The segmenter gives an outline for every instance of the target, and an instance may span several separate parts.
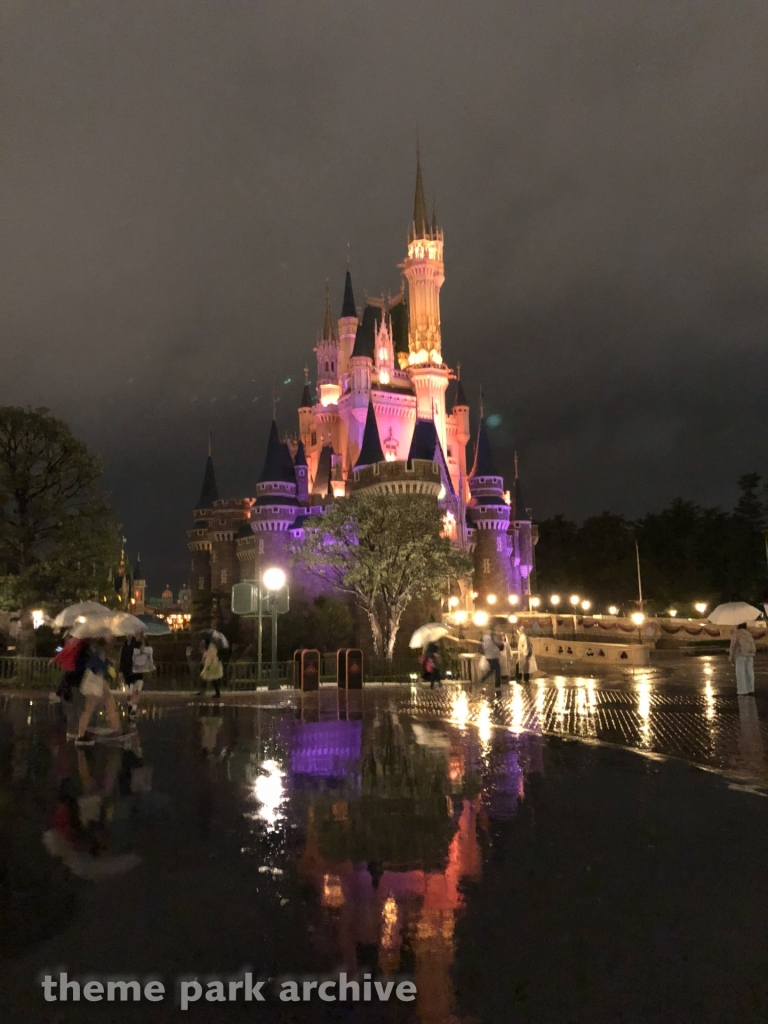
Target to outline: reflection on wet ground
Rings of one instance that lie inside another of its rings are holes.
[[[766,917],[768,891],[761,859],[768,837],[765,709],[760,698],[736,698],[706,672],[694,687],[670,688],[651,672],[624,680],[553,678],[505,687],[500,695],[484,689],[382,688],[343,698],[333,689],[310,696],[264,693],[215,705],[178,698],[147,701],[136,732],[125,743],[74,749],[59,708],[43,700],[4,698],[0,704],[0,786],[3,919],[0,982],[9,1002],[5,1018],[13,1021],[234,1020],[258,1016],[263,1020],[475,1022],[758,1021],[768,1016]],[[354,973],[415,979],[416,1004],[350,1005],[198,1005],[182,1013],[169,998],[159,1005],[45,1004],[37,980],[40,970],[63,968],[71,975],[161,976],[169,989],[178,975],[225,975],[251,968],[261,976]],[[727,778],[694,770],[686,761],[724,773]]]

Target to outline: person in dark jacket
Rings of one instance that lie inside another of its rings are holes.
[[[143,639],[138,635],[126,637],[120,653],[119,668],[128,692],[128,708],[129,716],[133,718],[137,715],[139,694],[143,685],[143,678],[142,674],[135,672],[133,658],[135,651],[142,649]]]
[[[422,676],[424,680],[430,682],[430,689],[434,689],[436,685],[441,686],[441,662],[439,648],[437,643],[433,641],[427,644],[422,657]]]

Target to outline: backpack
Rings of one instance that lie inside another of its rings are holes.
[[[83,646],[84,641],[76,638],[68,637],[65,641],[63,648],[53,657],[51,663],[55,665],[66,673],[74,672],[78,666],[78,656]]]

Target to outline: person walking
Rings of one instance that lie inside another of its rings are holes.
[[[730,637],[729,659],[734,663],[737,683],[737,694],[741,696],[754,695],[754,655],[756,651],[755,642],[745,623],[741,623],[732,631]]]
[[[79,718],[75,743],[78,747],[94,745],[95,739],[87,730],[91,719],[98,706],[103,704],[110,732],[105,739],[123,735],[116,703],[108,685],[107,674],[109,667],[106,650],[102,645],[89,640],[85,660],[85,667],[79,690],[85,699],[85,706]]]
[[[501,689],[501,671],[500,656],[503,649],[503,644],[490,629],[489,630],[484,633],[481,644],[482,653],[488,662],[489,668],[480,681],[484,682],[493,674],[495,678],[495,689]]]
[[[136,718],[137,710],[139,694],[143,685],[143,677],[136,669],[134,663],[136,652],[142,650],[143,640],[141,636],[137,634],[127,637],[121,649],[119,663],[119,668],[125,684],[128,696],[128,713],[130,718]]]
[[[205,696],[207,681],[213,682],[216,700],[220,698],[220,683],[223,676],[223,666],[219,658],[218,647],[212,639],[203,641],[204,645],[200,675],[202,687],[197,696]]]
[[[518,634],[518,642],[517,646],[518,654],[517,679],[521,676],[526,683],[530,678],[530,673],[536,669],[535,656],[534,658],[532,643],[525,631],[524,627],[520,627]]]
[[[430,689],[434,689],[435,685],[442,686],[441,677],[441,662],[439,648],[437,643],[433,641],[426,645],[425,649],[422,656],[422,678],[426,681],[430,682]]]

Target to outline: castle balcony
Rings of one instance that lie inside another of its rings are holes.
[[[364,490],[374,490],[382,493],[399,494],[427,494],[437,499],[442,487],[440,468],[437,463],[426,460],[415,459],[409,462],[403,461],[380,462],[368,467],[354,470],[347,482],[347,490],[349,494]]]

